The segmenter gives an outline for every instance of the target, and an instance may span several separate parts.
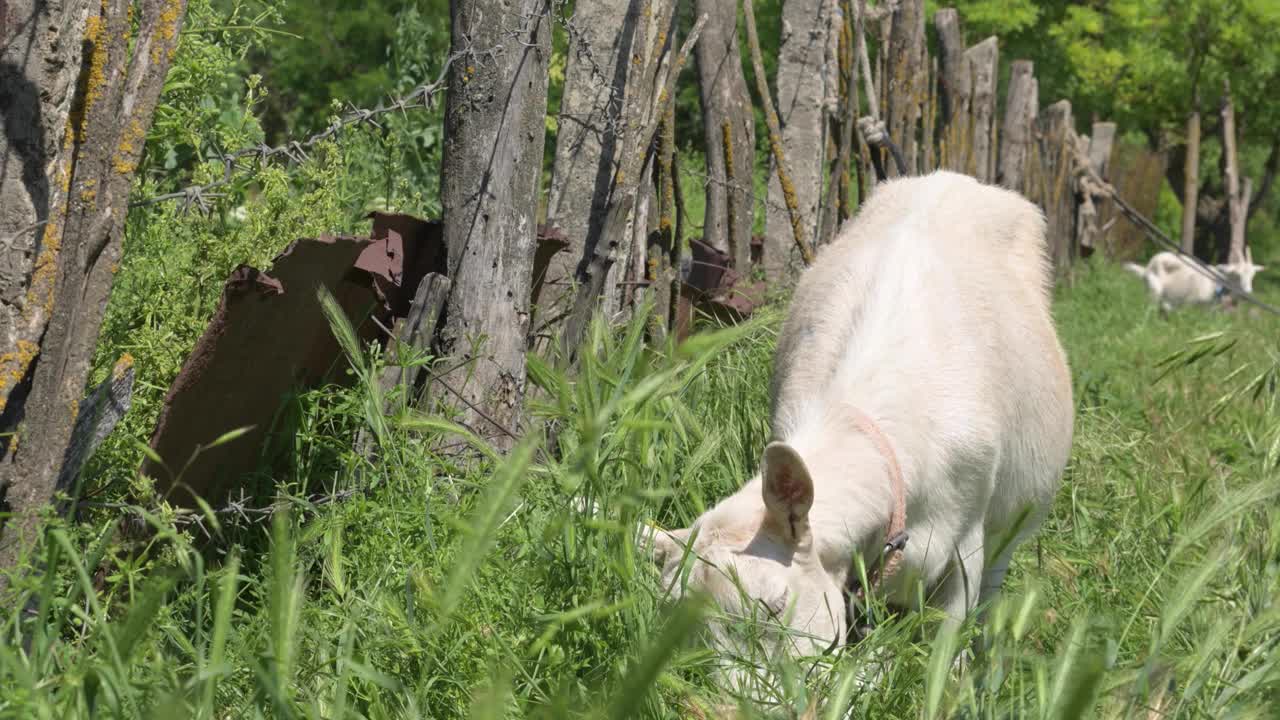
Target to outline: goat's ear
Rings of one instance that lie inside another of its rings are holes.
[[[1253,271],[1256,273],[1263,271],[1266,267],[1262,265],[1253,265]]]
[[[793,542],[799,542],[807,538],[809,533],[808,514],[813,502],[814,492],[812,479],[801,457],[793,448],[783,442],[772,442],[765,449],[763,458],[762,485],[763,499],[770,522]]]

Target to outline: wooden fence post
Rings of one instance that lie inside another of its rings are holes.
[[[1075,208],[1071,138],[1073,126],[1072,106],[1069,100],[1061,100],[1048,107],[1040,122],[1041,132],[1040,155],[1043,161],[1041,203],[1046,213],[1047,229],[1051,255],[1057,273],[1060,277],[1069,269],[1076,255],[1074,222]]]
[[[755,126],[750,93],[743,70],[737,28],[738,0],[695,0],[695,12],[708,15],[709,20],[695,53],[703,121],[703,133],[707,174],[703,239],[713,247],[731,254],[737,271],[746,273],[750,259],[750,244],[755,196],[752,173],[755,159]]]
[[[21,308],[16,317],[6,308],[0,315],[0,402],[0,432],[6,433],[0,477],[9,514],[0,537],[0,570],[11,569],[37,536],[41,508],[49,504],[68,450],[123,247],[124,228],[131,186],[144,154],[146,135],[178,44],[187,7],[187,1],[133,3],[115,0],[99,3],[0,3],[0,25],[22,17],[0,32],[5,41],[0,47],[0,96],[4,97],[7,128],[0,135],[0,180],[21,172],[21,181],[5,184],[0,226],[4,240],[35,257],[12,268],[0,282],[0,290]],[[0,572],[0,604],[7,591],[8,577]],[[24,396],[14,392],[19,386],[29,388]],[[83,82],[84,94],[74,91]]]
[[[1106,201],[1104,195],[1093,180],[1092,176],[1105,180],[1110,158],[1111,148],[1115,133],[1115,123],[1094,122],[1091,136],[1081,136],[1076,139],[1077,146],[1074,150],[1079,160],[1086,165],[1077,172],[1079,200],[1076,224],[1077,244],[1082,255],[1086,256],[1095,250],[1100,234],[1098,223],[1100,213],[1098,204]]]
[[[507,43],[508,50],[471,65],[457,61],[448,70],[448,92],[444,113],[441,197],[450,289],[441,344],[442,355],[468,361],[435,381],[461,395],[463,423],[502,451],[515,446],[523,413],[532,272],[536,240],[536,218],[544,147],[551,17],[545,5],[535,0],[507,4],[499,0],[467,0],[451,3],[451,52],[462,53]],[[506,18],[522,18],[521,44],[512,44]]]
[[[767,191],[765,244],[763,262],[766,275],[772,282],[787,277],[795,268],[792,237],[799,237],[793,226],[793,213],[797,213],[806,242],[818,233],[818,213],[824,176],[823,157],[828,113],[824,103],[830,91],[825,86],[829,73],[825,70],[827,41],[831,28],[833,3],[823,0],[785,0],[782,5],[783,36],[779,47],[775,83],[777,94],[776,116],[778,120],[782,153],[786,159],[785,172],[780,174],[776,157],[771,165]],[[768,90],[766,81],[760,90]],[[766,78],[758,78],[757,83],[765,82]],[[795,210],[788,207],[794,200]]]
[[[1189,254],[1194,254],[1194,245],[1199,185],[1199,165],[1201,125],[1197,98],[1196,107],[1189,113],[1186,124],[1186,149],[1184,161],[1184,169],[1183,208],[1180,243],[1182,251]]]
[[[923,0],[901,0],[893,10],[887,52],[888,58],[885,115],[890,139],[897,143],[904,155],[909,173],[920,172],[920,160],[923,155],[918,133],[928,92],[928,73],[926,63],[925,28],[925,13]]]
[[[1110,160],[1117,128],[1115,122],[1095,122],[1092,126],[1088,149],[1088,158],[1090,165],[1096,174],[1105,181],[1109,176]]]
[[[941,49],[940,63],[939,94],[941,109],[942,126],[937,134],[940,147],[940,167],[959,172],[968,172],[970,168],[972,142],[971,115],[972,78],[970,59],[966,57],[962,31],[958,12],[953,8],[942,8],[935,15],[934,20]]]
[[[1038,88],[1034,73],[1033,62],[1025,60],[1016,60],[1012,64],[999,156],[999,183],[1007,188],[1019,191],[1029,196],[1035,196],[1029,185],[1030,175],[1029,168],[1035,148],[1035,125],[1038,109]]]
[[[995,179],[994,123],[998,74],[998,38],[991,36],[966,51],[965,56],[969,60],[972,79],[972,157],[968,172],[982,182],[989,183]]]

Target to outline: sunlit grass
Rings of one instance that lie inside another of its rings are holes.
[[[557,428],[554,457],[537,430],[503,461],[466,466],[430,451],[447,424],[402,412],[383,420],[367,383],[305,396],[289,486],[334,491],[373,483],[368,491],[320,508],[296,498],[268,524],[226,526],[213,543],[198,544],[192,527],[178,531],[159,513],[145,553],[131,553],[112,527],[51,525],[40,553],[48,572],[19,579],[20,603],[6,613],[0,645],[0,716],[20,718],[700,717],[736,703],[711,683],[715,658],[697,642],[697,628],[713,609],[695,602],[672,607],[635,539],[641,522],[683,526],[750,476],[767,435],[767,388],[779,309],[772,307],[747,326],[701,336],[681,349],[648,349],[639,322],[613,332],[594,327],[578,374],[567,378],[546,361],[530,360],[532,429]],[[944,639],[933,616],[907,616],[881,624],[859,645],[793,662],[762,656],[741,660],[769,666],[765,701],[753,711],[773,717],[1271,717],[1280,673],[1272,651],[1280,637],[1280,517],[1276,501],[1280,437],[1277,386],[1280,320],[1247,312],[1188,310],[1164,319],[1149,310],[1141,286],[1115,267],[1086,265],[1058,295],[1054,310],[1072,365],[1078,406],[1073,457],[1052,514],[1036,538],[1021,548],[985,627]],[[361,427],[381,444],[377,466],[369,466],[352,448]],[[990,652],[959,668],[951,659],[982,631]],[[350,348],[359,377],[375,377],[361,348]],[[1260,292],[1275,300],[1278,285],[1260,281]]]

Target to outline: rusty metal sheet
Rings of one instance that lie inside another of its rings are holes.
[[[756,308],[764,303],[767,291],[767,283],[762,280],[754,282],[741,281],[736,284],[711,301],[715,304],[721,306],[724,310],[737,316],[738,320],[744,319],[752,314]]]
[[[700,240],[692,239],[690,245],[692,259],[689,270],[684,282],[696,296],[712,296],[718,294],[721,290],[732,286],[737,281],[739,274],[731,268],[732,262],[731,257]]]
[[[752,281],[732,268],[730,256],[698,240],[693,240],[690,244],[692,257],[682,283],[674,323],[674,331],[678,341],[687,338],[691,331],[693,311],[696,310],[721,322],[736,323],[750,316],[765,300],[768,285],[763,281]],[[760,245],[757,235],[753,240],[753,247]]]
[[[373,276],[376,290],[394,316],[403,317],[407,315],[415,292],[421,281],[429,272],[447,276],[447,251],[443,239],[443,226],[439,220],[425,220],[409,215],[374,211],[365,216],[373,220],[371,235],[372,241],[356,260],[355,267]]]
[[[182,469],[196,449],[239,427],[252,426],[250,432],[221,446],[203,451],[186,469],[177,487],[169,470],[147,459],[140,468],[174,504],[193,507],[192,491],[216,506],[224,500],[228,491],[244,487],[246,476],[258,467],[263,445],[283,398],[296,389],[316,386],[321,380],[348,382],[339,348],[316,299],[316,289],[322,285],[331,290],[366,342],[377,335],[376,325],[365,321],[372,310],[381,306],[370,273],[355,268],[356,260],[375,243],[366,238],[330,236],[294,241],[274,260],[268,272],[240,265],[227,282],[215,314],[169,390],[149,445],[175,473]]]
[[[568,248],[570,244],[566,234],[560,226],[543,223],[538,226],[535,255],[533,269],[533,280],[531,286],[531,304],[537,304],[544,283],[547,271],[554,256]]]

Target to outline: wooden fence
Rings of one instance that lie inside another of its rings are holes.
[[[1111,185],[1148,217],[1154,216],[1165,165],[1165,154],[1121,143],[1117,126],[1110,122],[1092,122],[1086,133],[1081,133],[1069,99],[1042,104],[1033,62],[1017,58],[1010,63],[1006,84],[1001,86],[1000,41],[994,35],[968,45],[959,11],[946,7],[935,12],[930,33],[922,0],[903,0],[879,12],[845,3],[849,13],[866,13],[867,44],[876,49],[871,82],[884,118],[877,118],[901,151],[908,174],[925,174],[941,168],[956,171],[1019,191],[1042,207],[1047,218],[1050,252],[1059,277],[1065,276],[1076,259],[1098,250],[1110,257],[1129,258],[1141,248],[1142,232],[1113,208],[1088,170]],[[891,177],[899,174],[886,149],[870,145],[859,132],[857,152],[863,177],[874,177],[879,167]],[[830,184],[847,182],[842,178],[830,177]],[[828,233],[816,239],[820,243],[831,239]],[[929,51],[931,36],[936,56]]]

